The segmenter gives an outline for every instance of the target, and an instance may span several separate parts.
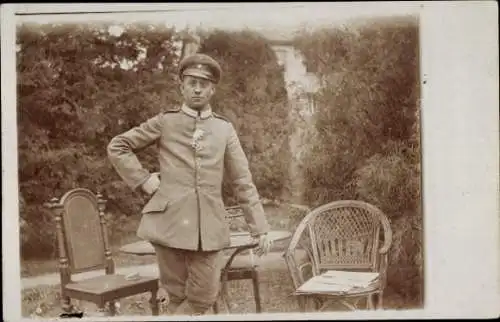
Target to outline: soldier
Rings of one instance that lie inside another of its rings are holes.
[[[158,262],[161,280],[169,297],[168,312],[172,314],[204,314],[215,303],[220,286],[222,249],[230,243],[229,227],[225,217],[225,209],[222,198],[222,180],[225,170],[230,177],[252,235],[260,241],[255,253],[259,255],[267,253],[271,244],[267,236],[269,226],[243,150],[234,127],[228,120],[212,111],[209,102],[221,77],[221,66],[212,58],[203,54],[194,54],[183,59],[179,65],[180,89],[184,99],[183,105],[159,114],[137,126],[113,138],[107,148],[109,159],[119,175],[130,188],[142,190],[151,197],[142,210],[142,217],[136,234],[141,238],[150,241],[154,246]],[[135,152],[157,142],[160,168],[159,176],[151,173],[140,164]]]

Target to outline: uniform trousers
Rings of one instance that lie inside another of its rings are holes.
[[[217,299],[220,287],[220,280],[222,265],[223,251],[203,251],[199,250],[195,251],[168,247],[156,244],[154,246],[158,262],[160,275],[160,280],[169,298],[167,309],[169,314],[183,315],[204,314],[211,308]]]

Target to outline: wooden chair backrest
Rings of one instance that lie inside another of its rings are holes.
[[[225,208],[226,212],[226,219],[228,222],[230,227],[230,231],[233,232],[241,232],[248,231],[248,225],[245,220],[241,207],[237,206],[231,206]]]
[[[109,272],[108,261],[111,255],[108,245],[105,220],[104,219],[104,201],[87,189],[77,188],[69,191],[63,196],[59,202],[52,204],[52,208],[55,209],[56,221],[58,233],[58,248],[62,269],[67,268],[70,274],[83,272],[96,269],[105,268]]]

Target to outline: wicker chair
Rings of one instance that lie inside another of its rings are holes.
[[[132,279],[127,279],[124,275],[115,274],[114,262],[112,258],[108,240],[107,231],[104,215],[105,202],[98,193],[97,196],[89,190],[81,188],[77,188],[69,191],[59,200],[55,198],[45,205],[54,212],[55,217],[60,264],[62,309],[66,313],[73,313],[74,309],[71,298],[95,303],[102,312],[108,303],[110,315],[116,315],[115,300],[138,294],[149,292],[151,296],[150,302],[153,316],[159,314],[157,295],[159,287],[159,279],[154,277],[139,277]],[[91,271],[105,268],[105,274],[77,281],[72,280],[72,274]]]
[[[392,239],[392,233],[389,220],[377,207],[361,201],[343,200],[329,203],[314,209],[303,218],[294,233],[285,254],[285,260],[296,290],[311,277],[319,275],[328,270],[338,270],[356,272],[379,272],[378,281],[368,287],[360,288],[346,292],[324,292],[296,293],[300,308],[303,313],[310,304],[314,304],[314,310],[324,310],[333,302],[341,303],[351,310],[356,310],[359,300],[366,299],[366,307],[374,310],[373,296],[377,296],[377,308],[382,308],[383,291],[386,284],[386,275],[388,263],[388,252],[390,248]],[[383,245],[380,241],[383,234]]]

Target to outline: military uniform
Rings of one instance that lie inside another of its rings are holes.
[[[202,311],[214,303],[217,293],[221,268],[215,264],[220,258],[220,250],[230,243],[229,229],[222,197],[222,183],[224,171],[230,177],[252,234],[257,235],[267,232],[269,228],[260,200],[249,169],[248,162],[233,125],[229,121],[213,112],[209,107],[199,112],[186,105],[156,115],[134,128],[113,138],[107,148],[110,161],[123,180],[133,189],[137,189],[150,178],[151,173],[140,164],[135,152],[154,143],[157,144],[161,179],[159,187],[142,209],[142,217],[137,232],[138,236],[153,243],[157,252],[161,278],[174,305],[178,305],[186,297],[199,306]],[[220,72],[213,72],[214,66],[194,56],[181,63],[180,75],[187,75],[194,64],[194,75],[201,77],[206,76],[216,83],[220,77]],[[199,277],[197,281],[186,282],[189,274]]]

